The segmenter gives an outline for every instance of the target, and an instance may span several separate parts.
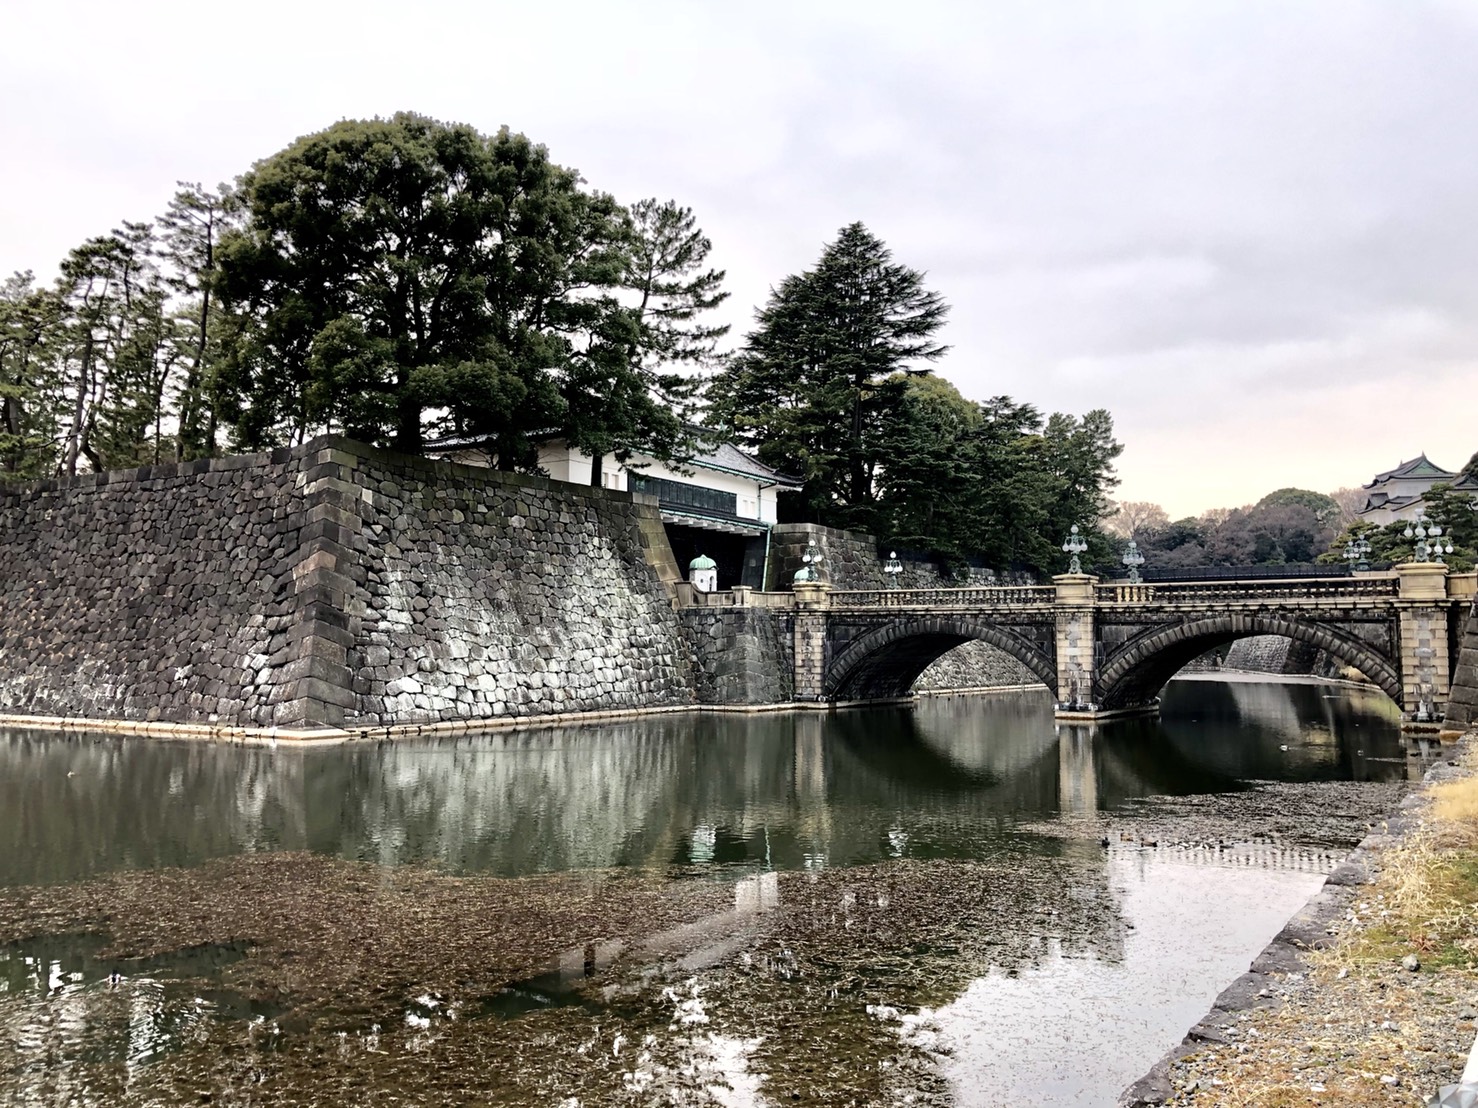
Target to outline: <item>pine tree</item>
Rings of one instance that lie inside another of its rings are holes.
[[[58,377],[54,349],[61,321],[61,304],[55,294],[35,287],[31,272],[17,273],[0,284],[0,478],[20,479],[40,477],[52,472],[56,463]]]
[[[184,302],[175,310],[176,334],[182,346],[178,352],[187,367],[178,400],[177,456],[180,460],[215,454],[218,417],[216,370],[220,357],[220,305],[212,287],[216,277],[216,253],[222,234],[235,223],[234,189],[223,184],[213,193],[197,183],[177,182],[179,190],[159,220],[161,255],[171,267],[166,283]]]
[[[859,222],[843,228],[836,241],[826,246],[815,268],[786,278],[757,315],[757,324],[739,353],[709,387],[712,420],[758,451],[763,461],[806,481],[798,503],[786,503],[787,514],[839,526],[870,529],[876,522],[876,483],[882,458],[880,428],[905,395],[902,374],[928,371],[917,363],[934,361],[949,349],[932,338],[949,311],[940,294],[925,289],[922,273],[893,261],[890,250]]]

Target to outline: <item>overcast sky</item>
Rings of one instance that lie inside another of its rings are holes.
[[[938,371],[974,399],[1004,393],[1051,410],[1111,409],[1123,443],[1121,497],[1162,503],[1174,516],[1246,503],[1283,484],[1326,490],[1356,484],[1420,451],[1454,469],[1478,447],[1478,1],[1183,2],[767,3],[327,3],[260,0],[248,5],[7,0],[0,44],[0,270],[31,269],[50,280],[61,255],[84,238],[161,211],[177,179],[219,182],[333,120],[413,110],[491,131],[507,123],[622,200],[669,196],[693,207],[728,275],[736,340],[774,283],[809,264],[843,224],[861,219],[953,305]]]

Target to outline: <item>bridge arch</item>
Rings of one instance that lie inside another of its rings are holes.
[[[1101,710],[1137,707],[1151,703],[1168,681],[1189,662],[1212,649],[1241,638],[1257,635],[1277,635],[1312,644],[1364,673],[1398,705],[1404,705],[1401,675],[1395,665],[1371,644],[1341,629],[1279,613],[1229,612],[1162,624],[1139,634],[1102,662],[1095,685],[1095,697]]]
[[[1056,695],[1056,668],[1053,659],[1022,635],[988,621],[967,616],[933,615],[902,618],[867,632],[848,644],[828,666],[822,690],[826,699],[875,699],[906,696],[919,675],[935,660],[966,641],[979,640],[997,648],[1023,664]]]

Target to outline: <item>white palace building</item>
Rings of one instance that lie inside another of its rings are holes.
[[[634,455],[624,464],[611,455],[605,456],[599,483],[602,487],[655,496],[678,565],[686,569],[694,559],[703,555],[716,561],[719,588],[740,584],[763,589],[769,531],[777,521],[777,494],[783,490],[799,490],[799,484],[730,444],[700,439],[696,455],[684,464],[667,463],[645,455]],[[549,438],[539,446],[538,465],[550,478],[583,486],[592,486],[592,458],[560,438]],[[486,439],[450,438],[427,444],[427,453],[463,464],[487,466],[493,462]]]
[[[1478,479],[1460,473],[1447,471],[1432,462],[1422,453],[1417,458],[1403,462],[1392,470],[1377,474],[1371,482],[1363,486],[1366,496],[1365,504],[1357,514],[1360,520],[1379,525],[1414,520],[1419,512],[1426,509],[1424,495],[1436,484],[1448,484],[1456,491],[1467,492],[1478,502]]]

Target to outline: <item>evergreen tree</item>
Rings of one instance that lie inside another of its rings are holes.
[[[704,267],[713,245],[697,226],[693,212],[671,200],[664,202],[651,198],[634,203],[629,212],[629,242],[622,285],[634,299],[636,339],[629,353],[634,385],[642,388],[671,419],[659,430],[670,456],[684,457],[695,447],[688,423],[700,381],[691,371],[708,364],[728,326],[708,323],[704,315],[721,304],[730,295],[722,289],[725,272]],[[604,435],[593,433],[587,438],[595,460],[591,469],[591,485],[600,485],[604,453],[614,448],[618,461],[626,462],[637,442],[618,433]],[[598,392],[594,396],[597,409],[610,400]],[[653,453],[653,442],[644,442],[645,453]]]
[[[939,294],[925,289],[921,272],[893,261],[889,249],[859,222],[843,228],[836,241],[826,246],[815,268],[784,279],[757,315],[757,324],[739,353],[710,385],[711,418],[722,428],[754,448],[769,466],[803,477],[806,489],[784,505],[787,515],[839,526],[869,529],[876,525],[876,484],[883,459],[882,428],[906,392],[900,373],[927,372],[917,363],[934,361],[948,349],[933,339],[949,310]]]
[[[160,220],[160,254],[169,264],[168,286],[184,301],[175,308],[175,333],[181,348],[176,352],[187,367],[178,400],[177,456],[180,460],[215,454],[218,417],[216,370],[219,362],[222,326],[219,301],[212,286],[216,278],[216,252],[222,235],[234,222],[235,205],[232,187],[223,184],[213,193],[197,183],[177,182],[179,189]]]
[[[225,341],[221,378],[239,404],[231,419],[244,445],[302,437],[326,425],[415,452],[426,435],[445,432],[490,436],[501,468],[532,467],[536,434],[558,434],[591,455],[643,451],[667,459],[680,449],[682,421],[669,402],[682,394],[683,381],[658,368],[664,358],[683,358],[702,345],[702,328],[685,327],[717,294],[709,275],[691,273],[708,249],[681,208],[634,222],[609,195],[584,190],[578,173],[550,162],[546,149],[505,128],[493,136],[403,112],[388,120],[344,121],[261,162],[239,182],[245,224],[221,241],[219,289],[242,319]],[[651,250],[643,310],[629,304],[641,249]]]
[[[61,303],[53,293],[35,287],[32,273],[17,273],[0,284],[0,478],[19,479],[42,477],[53,471],[56,463],[57,414],[55,408],[58,386],[54,349],[61,321]]]
[[[1054,492],[1047,522],[1050,533],[1066,537],[1072,525],[1078,525],[1090,544],[1085,556],[1089,564],[1107,559],[1113,550],[1099,528],[1099,522],[1109,514],[1112,506],[1110,495],[1118,480],[1113,471],[1113,463],[1124,447],[1114,439],[1112,417],[1105,409],[1095,409],[1078,418],[1058,412],[1049,418],[1043,432],[1043,457],[1053,480]]]
[[[166,315],[167,293],[154,262],[155,243],[151,223],[126,223],[112,234],[92,239],[73,250],[63,262],[57,289],[63,306],[63,321],[58,333],[58,394],[64,425],[57,468],[62,475],[74,475],[84,457],[94,471],[139,464],[160,454],[165,400],[176,347]]]
[[[963,397],[949,381],[930,375],[904,380],[902,400],[886,421],[881,445],[885,460],[878,479],[880,529],[891,545],[935,553],[947,561],[956,561],[974,552],[974,512],[977,481],[975,450],[983,420],[980,408]]]

